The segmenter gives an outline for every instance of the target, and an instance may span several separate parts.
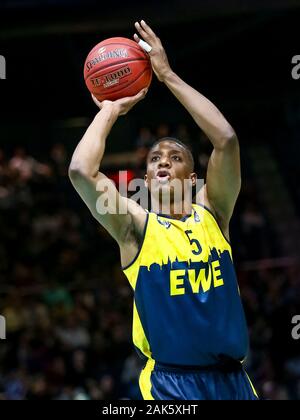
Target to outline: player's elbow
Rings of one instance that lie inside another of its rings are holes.
[[[86,169],[80,163],[73,161],[70,164],[68,171],[68,173],[70,180],[74,182],[75,181],[81,178],[85,178],[89,176]]]
[[[223,149],[221,150],[228,149],[232,149],[238,147],[238,138],[233,128],[231,127],[229,127],[220,137],[217,145],[218,149]]]

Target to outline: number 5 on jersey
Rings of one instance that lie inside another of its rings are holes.
[[[188,238],[190,243],[193,247],[192,252],[194,255],[200,255],[202,251],[202,248],[198,240],[193,238],[191,238],[192,230],[186,230],[185,232]]]

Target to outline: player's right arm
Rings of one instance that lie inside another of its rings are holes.
[[[69,177],[75,189],[91,211],[92,215],[96,218],[119,244],[121,249],[122,264],[124,265],[135,256],[136,246],[129,246],[122,252],[123,245],[130,237],[139,236],[139,232],[142,231],[146,220],[146,214],[145,210],[132,200],[126,198],[121,196],[116,188],[114,183],[110,180],[99,170],[105,149],[106,139],[112,127],[119,116],[125,114],[139,101],[144,98],[147,91],[145,88],[135,96],[121,99],[116,101],[104,101],[101,103],[94,98],[95,103],[101,108],[74,151],[69,168]],[[105,193],[108,200],[108,210],[104,215],[97,207],[97,200]],[[119,210],[121,206],[128,209],[124,214],[120,214]]]

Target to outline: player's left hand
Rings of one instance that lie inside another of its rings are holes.
[[[151,62],[152,67],[154,72],[160,81],[164,81],[167,75],[172,71],[165,51],[160,40],[153,31],[150,27],[143,19],[139,22],[135,22],[135,27],[139,35],[134,34],[134,40],[138,43],[144,40],[151,47],[151,51],[147,51],[149,55]],[[141,40],[140,35],[142,38]]]
[[[113,101],[109,100],[105,100],[101,102],[96,98],[93,94],[91,95],[94,102],[99,108],[100,110],[107,106],[112,107],[116,111],[118,116],[124,115],[128,113],[134,105],[135,105],[140,101],[145,98],[146,94],[147,94],[148,88],[144,88],[137,94],[133,96],[129,97],[124,97]]]

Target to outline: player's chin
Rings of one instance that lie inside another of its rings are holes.
[[[151,190],[154,191],[169,191],[171,187],[171,184],[169,180],[164,180],[164,181],[157,179],[153,179],[151,185]]]
[[[174,186],[169,183],[164,183],[166,184],[159,184],[155,186],[156,187],[151,189],[151,194],[158,196],[161,198],[164,197],[169,197],[172,199],[175,193],[174,188]]]

